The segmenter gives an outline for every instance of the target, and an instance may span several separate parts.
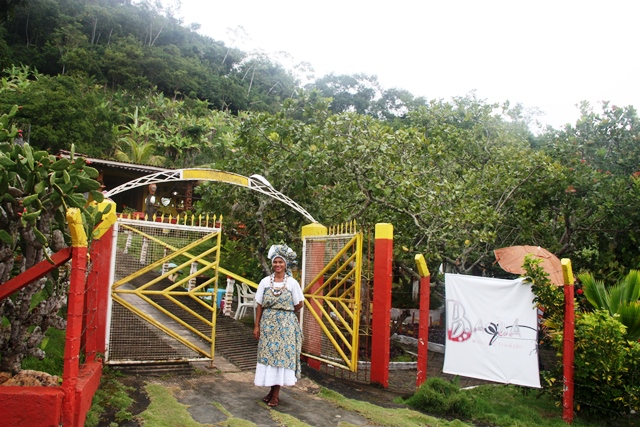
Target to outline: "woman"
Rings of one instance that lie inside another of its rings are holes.
[[[268,257],[271,261],[273,273],[260,281],[255,297],[257,305],[254,332],[254,338],[259,339],[258,350],[258,356],[255,379],[255,386],[271,386],[270,392],[262,399],[271,407],[279,405],[279,396],[280,386],[293,386],[300,377],[300,355],[302,343],[302,333],[296,313],[300,310],[303,304],[304,298],[300,284],[291,276],[290,267],[295,264],[296,254],[286,245],[273,245],[268,252]]]

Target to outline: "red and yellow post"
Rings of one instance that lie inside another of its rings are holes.
[[[86,361],[91,362],[95,360],[98,353],[104,353],[106,349],[106,335],[107,311],[110,288],[110,274],[114,227],[117,218],[115,213],[116,209],[115,203],[110,200],[106,200],[96,205],[100,211],[104,211],[108,205],[112,205],[108,214],[103,215],[103,220],[94,229],[91,251],[92,257],[92,268],[87,279],[87,297],[85,303],[87,320],[85,321],[86,329]]]
[[[420,313],[418,344],[417,374],[416,381],[416,388],[420,387],[426,380],[427,376],[428,354],[428,341],[430,317],[430,273],[423,255],[417,253],[415,260],[420,278],[420,296],[419,315]]]
[[[379,384],[384,388],[388,388],[389,382],[390,340],[390,328],[392,301],[392,295],[391,291],[393,274],[392,268],[393,256],[393,225],[385,223],[378,223],[375,227],[374,266],[373,305],[371,356],[371,365],[370,382]]]
[[[564,314],[563,356],[563,382],[564,386],[563,397],[563,420],[571,425],[573,419],[574,374],[574,347],[575,341],[574,336],[575,332],[574,289],[574,279],[570,259],[565,258],[561,260],[564,283],[564,295],[565,299]]]
[[[63,426],[76,426],[75,419],[76,387],[78,382],[81,342],[83,323],[84,295],[86,283],[88,244],[87,236],[84,229],[80,210],[76,208],[69,208],[66,214],[72,241],[72,249],[70,283],[67,320],[66,339],[64,354],[63,377],[62,386],[65,396],[63,404]]]

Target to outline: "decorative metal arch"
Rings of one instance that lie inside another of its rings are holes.
[[[168,170],[152,174],[130,181],[104,193],[105,197],[111,197],[111,196],[137,187],[165,182],[182,181],[211,181],[222,182],[245,187],[271,197],[287,205],[300,213],[313,223],[318,223],[307,211],[294,201],[280,192],[274,189],[272,185],[262,176],[255,174],[249,177],[222,171],[210,169],[201,169],[194,168],[188,169]]]

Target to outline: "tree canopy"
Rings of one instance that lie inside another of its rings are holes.
[[[74,144],[79,152],[95,156],[177,167],[207,166],[247,175],[260,174],[326,224],[355,220],[368,226],[380,221],[394,223],[399,248],[398,261],[410,264],[414,253],[425,253],[431,264],[443,264],[450,271],[479,274],[498,274],[493,265],[493,248],[518,244],[537,244],[574,261],[575,268],[618,277],[640,261],[636,247],[640,218],[629,207],[637,204],[639,193],[637,162],[638,119],[636,109],[603,104],[600,111],[585,103],[581,106],[582,118],[574,125],[533,134],[520,105],[488,103],[470,94],[445,101],[416,97],[404,89],[381,87],[375,75],[324,75],[303,88],[293,74],[265,54],[244,52],[198,34],[195,27],[185,27],[172,13],[153,2],[54,0],[31,0],[17,3],[0,27],[3,75],[0,112],[7,113],[19,105],[11,122],[33,147],[54,152]],[[247,227],[243,232],[248,248],[260,258],[261,249],[274,240],[296,240],[303,219],[271,201],[240,191],[201,186],[202,208],[221,209],[230,219]]]

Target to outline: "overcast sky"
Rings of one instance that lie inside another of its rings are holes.
[[[377,75],[383,88],[399,87],[429,99],[462,96],[474,90],[480,99],[502,102],[506,100],[543,111],[542,121],[556,127],[575,122],[578,117],[577,103],[586,99],[596,106],[603,99],[617,105],[640,105],[640,55],[638,49],[640,31],[637,20],[640,15],[640,1],[508,0],[419,1],[309,0],[183,0],[180,15],[186,24],[199,22],[201,33],[246,51],[261,50],[269,54],[286,51],[296,62],[307,61],[314,67],[316,76],[363,73]],[[239,36],[238,27],[244,28],[245,36]]]

